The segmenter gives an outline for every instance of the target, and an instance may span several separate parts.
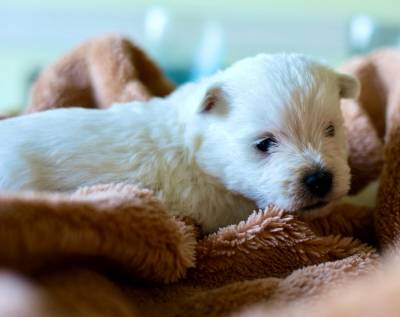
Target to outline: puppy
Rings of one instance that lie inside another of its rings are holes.
[[[349,188],[350,175],[347,160],[346,138],[339,104],[341,98],[356,98],[360,87],[354,78],[336,72],[301,55],[293,54],[266,55],[262,54],[236,62],[229,68],[199,82],[185,85],[164,99],[154,98],[147,102],[137,102],[115,105],[108,110],[95,110],[75,108],[53,110],[0,121],[0,189],[4,191],[29,190],[58,191],[72,191],[81,186],[103,183],[128,182],[152,189],[165,204],[172,214],[190,216],[200,224],[206,233],[243,219],[255,208],[263,208],[272,204],[289,211],[299,211],[305,214],[319,214],[330,203],[345,195]]]

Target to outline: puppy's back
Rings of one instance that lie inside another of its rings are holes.
[[[0,190],[14,191],[23,189],[36,190],[57,190],[68,191],[85,184],[111,180],[107,178],[107,170],[113,171],[127,159],[127,153],[123,151],[128,148],[135,122],[132,118],[141,116],[131,116],[113,111],[83,109],[79,108],[52,110],[0,121]],[[111,153],[118,153],[117,158]]]

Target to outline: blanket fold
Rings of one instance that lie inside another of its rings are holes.
[[[0,196],[1,207],[0,220],[0,260],[3,265],[27,272],[36,272],[74,259],[107,262],[139,278],[154,282],[170,282],[182,277],[187,268],[194,265],[194,254],[195,240],[192,228],[177,220],[171,219],[160,203],[152,197],[151,192],[126,185],[110,185],[82,189],[73,195],[49,194],[36,194],[6,195]]]
[[[30,102],[26,110],[27,113],[59,107],[69,107],[76,106],[92,108],[105,108],[116,102],[126,102],[134,100],[145,100],[153,96],[167,96],[174,88],[173,83],[165,77],[159,68],[140,48],[124,37],[116,34],[110,34],[86,42],[65,55],[54,64],[42,72],[32,87]]]

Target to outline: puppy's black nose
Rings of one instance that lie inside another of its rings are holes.
[[[329,171],[323,170],[319,170],[317,171],[312,173],[305,176],[306,177],[302,180],[310,193],[315,196],[321,198],[323,197],[330,192],[332,188],[332,184],[333,176]]]

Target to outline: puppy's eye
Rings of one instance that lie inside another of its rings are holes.
[[[256,146],[259,151],[264,152],[268,152],[272,146],[276,146],[277,142],[277,141],[274,137],[271,137],[267,138],[257,141]]]
[[[334,137],[335,135],[335,128],[333,124],[329,124],[329,125],[325,130],[325,136],[330,137]]]

